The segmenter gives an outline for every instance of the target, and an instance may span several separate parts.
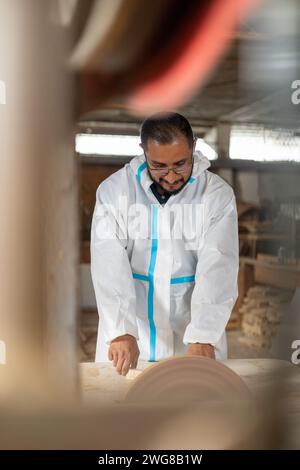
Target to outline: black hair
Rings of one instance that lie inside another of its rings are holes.
[[[191,149],[193,145],[194,135],[189,121],[183,116],[175,112],[161,112],[153,115],[146,119],[142,124],[140,133],[142,146],[146,148],[148,140],[153,140],[163,145],[171,143],[183,134],[186,138]]]

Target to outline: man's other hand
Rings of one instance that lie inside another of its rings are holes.
[[[137,366],[138,358],[140,353],[138,347],[136,338],[134,336],[127,334],[120,336],[111,341],[108,353],[108,357],[110,361],[113,361],[113,364],[119,374],[125,376],[128,372],[130,368],[135,369]]]
[[[187,351],[187,355],[197,355],[207,357],[214,359],[215,359],[215,354],[214,347],[210,344],[196,343],[192,343],[194,344],[189,344]]]

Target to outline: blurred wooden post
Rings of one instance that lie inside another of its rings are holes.
[[[0,180],[0,339],[6,346],[6,365],[0,365],[0,373],[6,377],[5,387],[24,392],[27,387],[61,388],[71,397],[77,394],[77,281],[78,257],[77,161],[74,153],[73,132],[73,78],[67,70],[67,61],[72,45],[72,28],[55,23],[49,7],[52,2],[5,0],[0,0],[0,79],[6,91],[6,103],[0,105],[0,159],[1,163]]]

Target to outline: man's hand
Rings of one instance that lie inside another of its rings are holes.
[[[119,374],[124,376],[129,372],[129,368],[136,369],[139,355],[140,354],[136,339],[134,336],[127,334],[116,338],[111,342],[108,354],[109,361],[113,361],[113,364]]]
[[[187,355],[197,355],[207,357],[214,359],[215,359],[215,353],[214,348],[213,346],[209,344],[197,343],[192,343],[194,344],[189,344],[189,346],[187,350]]]

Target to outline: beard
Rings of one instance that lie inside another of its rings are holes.
[[[185,181],[183,179],[181,186],[178,188],[172,191],[170,191],[166,189],[161,185],[160,180],[159,182],[155,182],[157,186],[159,186],[164,193],[171,196],[172,195],[174,195],[180,192],[186,184],[188,181],[189,180]],[[178,183],[180,182],[179,180]]]
[[[148,173],[150,177],[155,184],[163,193],[163,194],[170,195],[174,195],[180,192],[185,186],[188,183],[189,177],[185,182],[184,179],[180,180],[178,180],[178,182],[182,181],[182,185],[178,188],[172,191],[169,191],[162,186],[161,183],[163,180],[163,178],[160,178],[159,181],[158,181],[154,179],[153,178],[150,172],[148,170]]]

